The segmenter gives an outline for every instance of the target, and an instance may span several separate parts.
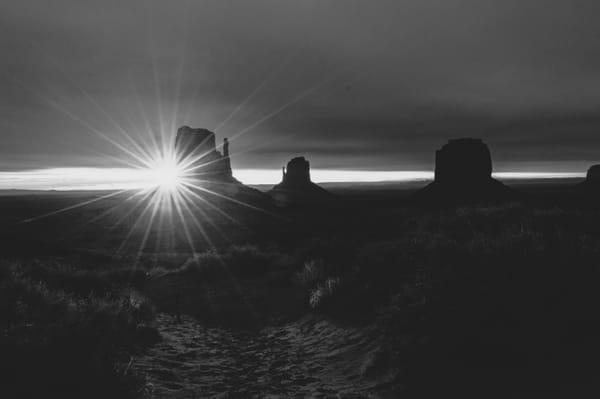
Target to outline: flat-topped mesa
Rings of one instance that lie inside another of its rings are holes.
[[[287,163],[287,167],[282,167],[282,181],[278,184],[268,193],[275,201],[278,206],[299,205],[307,205],[312,206],[330,203],[334,196],[326,190],[314,183],[310,179],[310,163],[303,157],[295,157]]]
[[[586,179],[574,187],[573,194],[581,200],[586,201],[590,201],[596,207],[600,206],[600,164],[598,164],[590,167],[587,172]]]
[[[215,134],[208,129],[200,128],[193,128],[184,125],[178,129],[176,137],[176,147],[178,151],[178,155],[183,158],[189,155],[193,152],[199,153],[203,152],[208,153],[216,151],[215,140]]]
[[[282,184],[287,186],[292,185],[300,185],[307,184],[311,182],[310,177],[310,165],[308,161],[303,157],[296,157],[291,160],[287,163],[287,167],[284,167],[282,171]]]
[[[481,139],[465,138],[451,140],[440,149],[436,151],[435,166],[435,177],[433,182],[416,193],[414,198],[419,201],[431,203],[447,204],[476,201],[504,201],[516,198],[516,193],[511,189],[492,177],[492,161],[490,152],[486,144]]]
[[[600,164],[599,164],[591,166],[588,170],[586,177],[586,181],[587,183],[596,185],[600,186]]]
[[[451,140],[440,149],[436,151],[435,170],[435,181],[444,184],[455,184],[459,185],[470,184],[478,184],[491,179],[492,171],[492,162],[490,152],[487,146],[481,139],[465,138]]]
[[[191,161],[190,169],[193,170],[193,175],[200,179],[206,180],[223,181],[234,181],[231,168],[229,154],[229,142],[224,138],[223,151],[223,155],[216,150],[215,139],[215,134],[208,129],[198,128],[191,128],[187,126],[183,126],[178,129],[175,142],[175,146],[179,162]]]

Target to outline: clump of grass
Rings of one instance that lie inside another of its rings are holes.
[[[260,277],[272,272],[284,272],[290,270],[292,262],[289,257],[277,251],[271,250],[262,250],[258,247],[253,245],[233,245],[221,252],[213,251],[209,251],[194,255],[193,259],[174,271],[176,273],[190,275],[205,282],[227,279],[234,277],[239,278],[253,278]]]
[[[19,265],[4,265],[0,278],[0,370],[3,394],[9,397],[44,397],[50,393],[54,396],[67,398],[86,397],[136,397],[144,390],[143,380],[129,367],[130,355],[136,348],[146,344],[148,334],[141,335],[139,327],[153,319],[153,308],[144,297],[131,290],[117,290],[99,295],[95,294],[81,295],[52,287],[41,280],[35,280],[25,274]]]
[[[340,273],[340,267],[333,267],[322,259],[313,259],[304,262],[301,268],[293,274],[292,281],[306,291],[307,303],[310,309],[328,314],[333,317],[344,319],[361,317],[365,314],[364,304],[368,296],[364,295],[363,288],[356,282],[356,272],[355,268],[349,268],[346,273]]]
[[[315,309],[324,306],[328,300],[332,298],[337,289],[340,285],[340,277],[336,278],[328,278],[324,281],[317,284],[315,288],[310,291],[309,302],[310,308]]]
[[[323,280],[326,276],[326,269],[325,262],[321,259],[312,259],[303,263],[303,265],[300,270],[296,271],[293,277],[294,282],[305,288],[310,288],[314,287],[317,283]]]
[[[337,276],[330,276],[331,271],[326,262],[321,259],[311,259],[304,262],[301,268],[294,273],[292,277],[292,282],[306,290],[308,298],[308,304],[311,309],[322,309],[331,299],[341,283],[341,279]]]
[[[18,272],[23,278],[27,278],[33,281],[42,281],[51,289],[60,290],[80,296],[93,294],[102,296],[111,292],[118,288],[134,287],[144,281],[148,276],[147,270],[140,266],[136,267],[120,264],[80,264],[68,258],[53,258],[51,259],[33,259],[26,261],[18,261]]]

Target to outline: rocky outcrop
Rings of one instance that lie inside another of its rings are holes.
[[[177,152],[178,162],[186,164],[186,178],[193,181],[186,188],[196,192],[197,196],[210,203],[209,207],[213,206],[222,210],[227,208],[229,212],[237,212],[236,208],[244,211],[266,209],[272,207],[272,199],[260,191],[243,184],[233,177],[230,159],[228,139],[224,138],[223,147],[223,153],[217,151],[215,143],[215,134],[207,129],[182,126],[177,132],[175,146]]]
[[[322,205],[332,200],[334,196],[326,190],[311,181],[310,176],[310,163],[303,157],[296,157],[289,161],[286,167],[282,167],[282,181],[267,193],[275,200],[276,204],[280,206],[299,205]]]
[[[492,162],[490,152],[486,144],[480,139],[475,139],[467,138],[465,139],[457,139],[451,140],[440,149],[436,151],[435,172],[435,181],[445,184],[460,185],[475,185],[489,180],[492,175]]]
[[[596,185],[600,188],[600,164],[596,165],[593,165],[588,169],[585,182],[591,185]]]
[[[297,157],[289,161],[286,167],[282,167],[282,180],[281,185],[285,186],[294,187],[300,187],[306,185],[310,185],[311,182],[310,177],[310,165],[308,161],[303,157]]]
[[[175,144],[179,162],[190,163],[190,169],[194,177],[202,180],[226,182],[238,182],[233,178],[229,154],[229,142],[224,138],[223,151],[223,155],[216,150],[215,139],[215,134],[208,129],[198,128],[191,128],[187,126],[183,126],[178,129]]]
[[[600,194],[600,164],[589,167],[587,172],[586,179],[582,182],[576,185],[572,191],[575,200],[580,201],[593,203],[597,206],[599,206]]]
[[[450,203],[470,201],[502,201],[516,197],[514,191],[492,177],[492,161],[489,149],[482,140],[470,138],[452,139],[440,149],[436,151],[434,181],[414,196],[420,201],[442,203]]]

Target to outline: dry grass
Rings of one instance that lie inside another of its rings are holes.
[[[105,287],[105,276],[98,274],[97,281],[90,285],[90,291],[86,293],[72,279],[80,280],[81,276],[70,276],[60,273],[53,275],[51,284],[35,278],[30,265],[26,267],[16,264],[3,264],[0,280],[0,344],[2,356],[0,360],[0,374],[2,378],[3,395],[7,397],[43,397],[49,393],[62,397],[132,397],[142,395],[144,387],[143,382],[128,365],[131,352],[147,343],[150,336],[146,328],[140,328],[153,318],[152,306],[141,295],[130,289],[123,289],[113,286],[112,290],[103,290],[102,294],[93,293],[93,288]],[[55,288],[59,286],[71,287],[73,283],[77,288],[73,291]],[[90,273],[84,279],[88,282],[93,279]],[[65,276],[62,285],[58,276]]]

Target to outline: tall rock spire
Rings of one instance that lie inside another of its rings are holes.
[[[223,147],[223,156],[228,157],[229,157],[229,143],[227,138],[224,138]]]

